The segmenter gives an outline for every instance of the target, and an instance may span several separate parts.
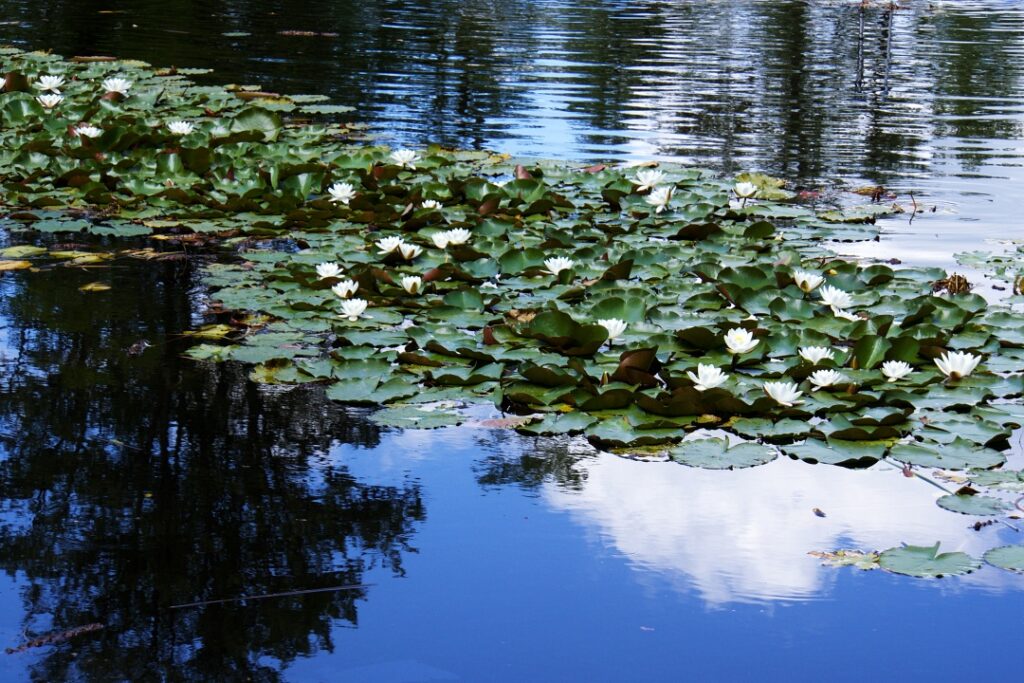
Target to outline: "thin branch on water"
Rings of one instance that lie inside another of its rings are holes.
[[[172,605],[168,608],[176,609],[251,600],[257,600],[278,597],[284,597],[335,591],[357,590],[369,587],[376,584],[350,584],[339,586],[320,588],[289,591],[256,595],[246,595],[229,598],[217,599]]]

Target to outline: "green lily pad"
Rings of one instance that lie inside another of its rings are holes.
[[[968,574],[980,568],[980,563],[966,553],[960,552],[939,553],[940,545],[937,541],[933,546],[914,546],[908,545],[883,551],[879,558],[879,563],[882,568],[888,571],[909,576],[938,578],[948,576]]]
[[[1001,499],[989,496],[979,495],[947,495],[939,498],[936,502],[941,508],[962,514],[982,516],[990,516],[999,515],[1013,508],[1011,504]]]
[[[1024,573],[1024,545],[1009,545],[995,548],[988,550],[983,556],[984,561],[996,567],[1017,573]]]
[[[776,459],[777,455],[772,449],[764,445],[751,443],[742,443],[729,447],[727,439],[715,438],[688,440],[671,449],[669,453],[671,459],[681,464],[704,469],[740,469],[763,465]]]
[[[998,466],[1005,462],[1005,457],[996,450],[974,446],[971,442],[958,438],[949,444],[898,444],[891,449],[890,456],[894,459],[908,464],[946,469],[960,470],[975,468],[985,469]]]

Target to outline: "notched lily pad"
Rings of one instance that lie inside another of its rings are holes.
[[[980,562],[963,552],[939,553],[940,545],[937,541],[933,546],[914,546],[908,545],[883,551],[880,555],[879,563],[882,568],[893,573],[916,577],[941,578],[941,577],[968,574],[980,568]]]

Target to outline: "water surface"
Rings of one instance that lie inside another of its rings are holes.
[[[1023,578],[989,568],[962,578],[928,581],[821,567],[808,551],[942,541],[944,548],[973,553],[1022,538],[1007,526],[969,527],[976,519],[946,513],[933,503],[942,492],[883,465],[861,473],[782,460],[744,472],[712,472],[601,456],[579,440],[535,440],[484,427],[401,433],[374,426],[365,411],[334,406],[315,387],[285,390],[248,383],[245,368],[187,363],[180,333],[204,321],[203,293],[195,260],[123,261],[102,272],[62,268],[0,275],[0,646],[14,647],[37,635],[97,623],[103,630],[0,658],[0,676],[6,680],[593,681],[768,678],[810,680],[1019,678],[1017,629],[1024,602]],[[898,10],[840,2],[363,1],[83,2],[0,0],[0,41],[68,54],[109,54],[182,67],[215,67],[209,81],[255,83],[284,93],[326,93],[384,141],[417,146],[432,142],[577,161],[671,159],[733,172],[754,168],[786,177],[802,188],[883,183],[906,205],[910,194],[935,212],[884,221],[881,241],[842,247],[850,252],[951,266],[951,253],[1015,238],[1024,154],[1024,10],[1018,2],[908,2]],[[300,594],[182,607],[186,603],[291,592]],[[114,287],[104,294],[83,293],[77,288],[100,278]]]

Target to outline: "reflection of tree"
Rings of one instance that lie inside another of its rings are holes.
[[[510,434],[495,431],[488,434],[487,441],[480,444],[485,455],[473,467],[479,484],[485,487],[497,487],[515,484],[525,489],[534,489],[546,483],[555,483],[563,488],[575,490],[582,489],[587,476],[586,469],[580,464],[584,456],[565,439],[545,438],[524,442],[532,447],[526,452],[522,451],[524,441],[512,438]]]
[[[15,27],[0,27],[0,41],[13,39],[62,52],[101,52],[179,66],[217,66],[216,81],[254,82],[286,92],[316,91],[357,109],[353,116],[371,124],[377,133],[419,143],[430,141],[470,147],[502,146],[502,138],[524,136],[546,156],[630,154],[647,147],[652,155],[681,156],[731,172],[753,168],[804,180],[859,174],[883,182],[928,168],[928,141],[937,134],[969,138],[1017,139],[1022,134],[1020,117],[1008,110],[991,115],[979,109],[983,97],[1019,101],[1022,68],[1017,53],[1021,33],[1006,11],[906,3],[893,11],[888,3],[735,2],[609,2],[602,0],[499,2],[492,0],[310,0],[240,0],[228,4],[179,0],[122,3],[124,14],[99,14],[93,3],[15,1],[5,3],[5,18],[22,22]],[[970,149],[954,152],[967,163],[984,163],[995,151]],[[280,36],[281,29],[326,32],[337,36]],[[222,33],[249,32],[250,37],[226,38]]]
[[[375,486],[355,480],[345,469],[314,462],[335,438],[373,445],[379,437],[374,426],[351,420],[315,390],[268,392],[247,382],[242,367],[200,365],[180,359],[180,341],[160,342],[167,333],[190,327],[192,273],[166,264],[125,264],[111,271],[113,290],[99,295],[80,293],[77,287],[99,276],[94,272],[27,273],[0,281],[0,318],[7,324],[8,360],[0,387],[0,492],[6,514],[0,532],[0,566],[11,573],[22,572],[30,585],[23,594],[27,630],[38,633],[101,622],[108,628],[54,649],[33,671],[38,680],[138,680],[158,677],[174,668],[181,678],[228,680],[274,680],[281,665],[297,656],[330,646],[331,620],[357,621],[355,601],[366,596],[366,590],[328,592],[172,610],[170,604],[360,583],[365,571],[375,566],[400,573],[415,521],[425,517],[417,485]],[[126,355],[125,348],[142,337],[158,343],[139,357]]]

